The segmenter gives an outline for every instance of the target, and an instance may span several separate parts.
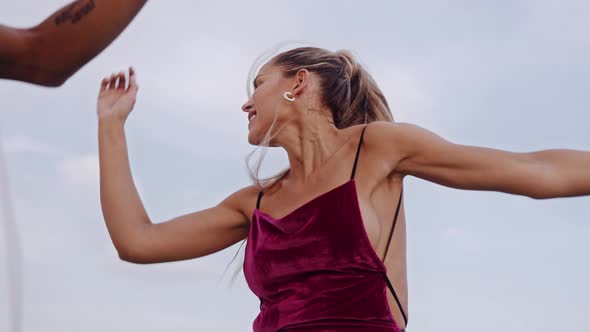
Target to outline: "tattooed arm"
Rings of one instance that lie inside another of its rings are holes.
[[[71,76],[108,46],[125,28],[141,9],[147,0],[78,0],[62,8],[38,25],[27,29],[20,29],[0,25],[0,78],[17,80],[45,86],[60,86]]]

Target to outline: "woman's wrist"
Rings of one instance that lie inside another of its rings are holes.
[[[98,124],[98,130],[99,136],[104,136],[104,135],[108,136],[113,137],[124,135],[124,126],[125,122],[121,120],[117,119],[99,119]]]
[[[109,117],[101,118],[99,116],[98,121],[98,125],[99,129],[102,128],[108,129],[111,128],[124,128],[125,121],[124,120],[113,117]]]

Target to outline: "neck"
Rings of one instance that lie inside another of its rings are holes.
[[[276,138],[276,142],[286,150],[287,152],[291,170],[289,176],[291,182],[302,184],[311,181],[317,177],[319,170],[344,146],[340,130],[323,118],[315,121],[293,122],[284,126]]]

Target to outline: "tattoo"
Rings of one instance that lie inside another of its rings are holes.
[[[75,9],[80,2],[76,2],[65,8],[63,12],[56,16],[54,21],[56,26],[58,26],[70,22],[74,24],[78,23],[82,18],[90,13],[96,6],[94,0],[90,0],[80,8],[76,10]]]

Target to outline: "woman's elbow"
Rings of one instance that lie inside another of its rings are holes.
[[[143,265],[148,264],[161,263],[167,261],[163,259],[152,250],[150,250],[150,247],[146,245],[140,245],[136,243],[135,245],[128,244],[124,246],[116,246],[117,250],[118,257],[123,261],[136,264],[141,264]]]
[[[570,193],[572,190],[564,183],[555,177],[548,176],[546,179],[541,180],[540,179],[536,185],[527,195],[529,197],[536,200],[543,200],[555,198],[567,197],[571,196]]]
[[[127,248],[119,248],[118,250],[117,248],[118,257],[123,261],[136,264],[147,264],[149,263],[144,257],[139,250],[135,249]]]

